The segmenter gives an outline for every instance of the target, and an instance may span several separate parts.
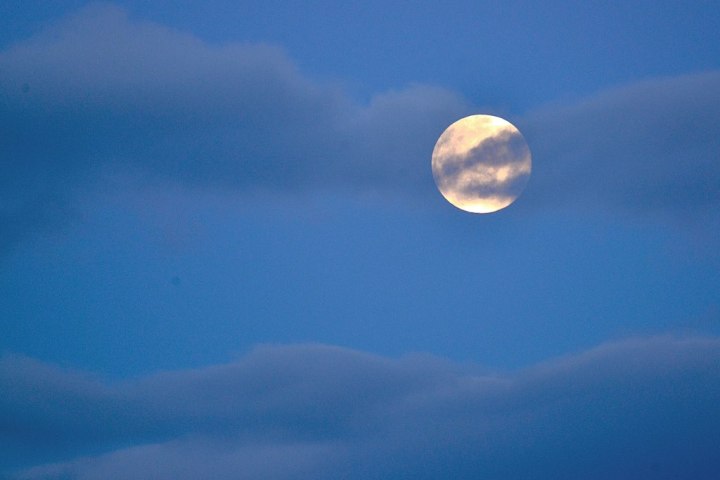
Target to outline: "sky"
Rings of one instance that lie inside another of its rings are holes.
[[[0,479],[444,479],[716,479],[720,473],[720,62],[720,8],[711,1],[549,2],[383,2],[175,1],[98,3],[29,1],[0,3]],[[510,207],[485,216],[453,208],[437,190],[431,170],[432,147],[448,125],[471,113],[502,116],[520,129],[532,153],[532,174],[522,195]]]

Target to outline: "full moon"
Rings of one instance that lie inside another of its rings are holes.
[[[531,154],[525,139],[516,127],[504,119],[489,115],[473,115],[461,119],[450,125],[439,138],[432,153],[432,171],[435,182],[440,192],[448,202],[458,208],[471,213],[491,213],[507,207],[519,197],[528,182],[531,171]]]

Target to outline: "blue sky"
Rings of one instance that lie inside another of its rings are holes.
[[[717,478],[720,372],[720,10],[710,2],[629,2],[611,7],[599,2],[506,2],[394,3],[180,2],[28,2],[0,5],[0,393],[0,474],[8,478],[472,478]],[[504,116],[522,131],[533,154],[533,174],[523,195],[509,208],[490,215],[469,215],[450,206],[435,189],[430,168],[431,148],[446,126],[473,112]]]

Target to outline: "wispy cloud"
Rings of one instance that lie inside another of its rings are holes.
[[[714,478],[720,466],[716,453],[720,429],[720,341],[716,338],[687,338],[655,337],[606,344],[589,351],[510,373],[492,373],[430,357],[418,356],[392,359],[336,347],[317,345],[259,347],[231,364],[192,370],[161,373],[140,378],[110,382],[20,357],[6,356],[0,364],[2,443],[19,458],[34,456],[33,463],[65,454],[60,462],[25,469],[10,475],[7,468],[24,464],[4,457],[8,478],[117,478],[298,478],[395,478],[404,475],[416,478],[518,478],[531,479],[596,478]]]

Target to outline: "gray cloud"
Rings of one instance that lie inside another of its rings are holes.
[[[589,203],[642,213],[663,212],[678,216],[692,216],[698,213],[716,213],[720,203],[720,71],[672,78],[651,80],[607,91],[570,105],[552,105],[528,114],[520,124],[532,147],[536,164],[529,190],[539,202],[555,204]]]
[[[377,95],[365,106],[354,101],[339,87],[314,81],[302,75],[281,49],[273,46],[237,44],[211,45],[191,36],[155,24],[128,19],[123,11],[110,5],[96,5],[83,10],[30,39],[0,51],[0,163],[5,173],[0,179],[1,238],[12,239],[44,221],[49,211],[77,196],[77,189],[97,182],[100,174],[108,171],[130,173],[157,182],[167,181],[197,187],[291,191],[308,188],[379,189],[417,189],[419,185],[432,186],[432,179],[424,172],[435,138],[451,120],[469,111],[461,97],[440,88],[417,86]]]
[[[440,187],[445,187],[460,192],[465,197],[469,198],[478,197],[507,196],[516,199],[526,186],[530,173],[522,173],[523,165],[526,161],[530,153],[525,141],[520,133],[512,132],[504,132],[483,141],[477,146],[465,154],[449,156],[448,160],[438,169],[438,176],[434,179]],[[471,184],[464,186],[458,185],[458,178],[463,171],[479,169],[489,167],[510,167],[511,180],[490,178],[483,179],[482,184]]]
[[[279,48],[269,45],[213,44],[157,24],[130,19],[117,7],[101,4],[84,9],[31,38],[0,51],[0,248],[7,248],[35,230],[61,224],[78,197],[108,172],[122,172],[150,182],[172,182],[192,187],[291,192],[328,187],[349,192],[376,190],[415,195],[433,190],[429,161],[435,139],[451,121],[477,110],[457,94],[438,87],[418,86],[377,94],[366,105],[353,100],[341,87],[308,78]],[[561,204],[603,205],[633,212],[670,212],[675,216],[715,215],[720,198],[720,73],[716,72],[645,82],[608,91],[571,104],[552,105],[511,120],[522,128],[534,155],[533,176],[526,191],[527,203],[545,208]]]
[[[716,338],[684,338],[659,337],[610,343],[586,352],[509,373],[487,373],[469,365],[458,365],[437,358],[420,356],[391,359],[335,347],[317,345],[261,347],[230,364],[192,370],[162,373],[123,381],[104,381],[86,374],[64,370],[21,357],[6,356],[0,363],[0,389],[6,393],[0,401],[1,444],[25,463],[3,458],[7,478],[48,479],[201,478],[399,478],[522,478],[526,479],[601,478],[714,478],[720,466],[716,453],[720,429],[720,340]],[[26,467],[11,474],[10,467]]]

